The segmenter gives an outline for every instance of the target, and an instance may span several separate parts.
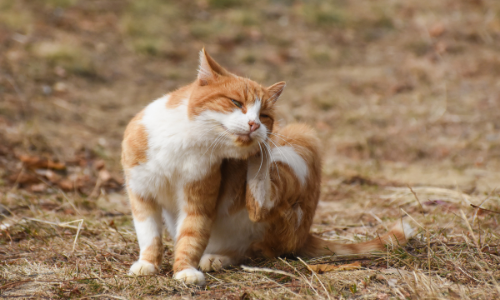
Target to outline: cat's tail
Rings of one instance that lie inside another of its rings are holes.
[[[405,245],[410,238],[414,236],[416,232],[410,225],[407,220],[403,219],[395,223],[388,233],[369,241],[360,243],[350,244],[343,244],[325,240],[309,234],[308,238],[302,249],[298,252],[299,256],[314,257],[329,255],[338,255],[361,254],[375,252],[384,252],[388,248],[396,247]]]

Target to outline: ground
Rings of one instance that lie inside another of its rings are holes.
[[[44,1],[2,0],[0,4],[0,298],[89,298],[130,299],[168,298],[273,299],[279,298],[384,299],[498,299],[500,295],[500,194],[496,188],[500,182],[500,4],[497,0],[390,1],[207,0],[185,1],[48,0]],[[190,287],[172,280],[172,240],[164,238],[166,246],[162,269],[158,276],[129,277],[126,272],[139,254],[119,164],[121,136],[128,121],[148,102],[195,79],[198,52],[203,46],[219,62],[235,73],[269,85],[285,79],[287,87],[279,103],[282,124],[301,121],[315,127],[323,143],[323,175],[321,200],[312,231],[325,238],[353,243],[375,237],[404,215],[419,232],[406,247],[393,247],[385,254],[353,257],[330,256],[309,260],[282,258],[246,262],[247,268],[237,266],[207,274],[207,287]],[[312,273],[306,265],[351,265],[350,270]]]

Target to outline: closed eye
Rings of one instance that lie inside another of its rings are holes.
[[[233,103],[234,104],[239,108],[242,108],[243,106],[244,105],[240,102],[233,99],[230,99]]]
[[[260,114],[260,118],[270,118],[270,116],[265,114]]]

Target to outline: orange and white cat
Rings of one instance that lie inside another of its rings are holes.
[[[313,130],[305,124],[293,124],[280,129],[275,124],[275,105],[285,86],[284,81],[265,88],[255,82],[227,72],[202,49],[200,53],[200,64],[197,79],[192,83],[154,101],[132,119],[126,129],[123,142],[122,163],[140,249],[140,259],[131,266],[130,273],[139,275],[155,274],[163,261],[162,232],[164,225],[175,242],[174,259],[174,278],[189,283],[204,284],[204,272],[239,263],[243,258],[256,256],[271,257],[287,254],[312,257],[321,255],[361,253],[385,250],[385,245],[391,243],[405,244],[414,231],[405,223],[400,221],[385,235],[372,241],[356,244],[339,244],[323,240],[310,234],[310,229],[320,193],[321,171],[320,144]]]

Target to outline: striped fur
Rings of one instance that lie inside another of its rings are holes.
[[[128,124],[122,145],[122,163],[140,249],[139,260],[132,265],[130,273],[140,275],[154,274],[160,270],[163,255],[162,234],[164,225],[175,242],[173,270],[174,278],[188,283],[205,284],[203,271],[217,270],[251,256],[273,257],[284,254],[314,256],[334,253],[343,254],[384,250],[385,244],[404,244],[411,235],[411,229],[402,223],[395,226],[388,234],[369,242],[352,245],[337,244],[322,240],[309,234],[320,193],[321,167],[320,142],[311,128],[303,124],[293,124],[279,129],[274,123],[275,115],[274,106],[286,83],[280,82],[266,88],[248,79],[229,73],[202,50],[200,54],[200,67],[196,81],[152,102]]]

